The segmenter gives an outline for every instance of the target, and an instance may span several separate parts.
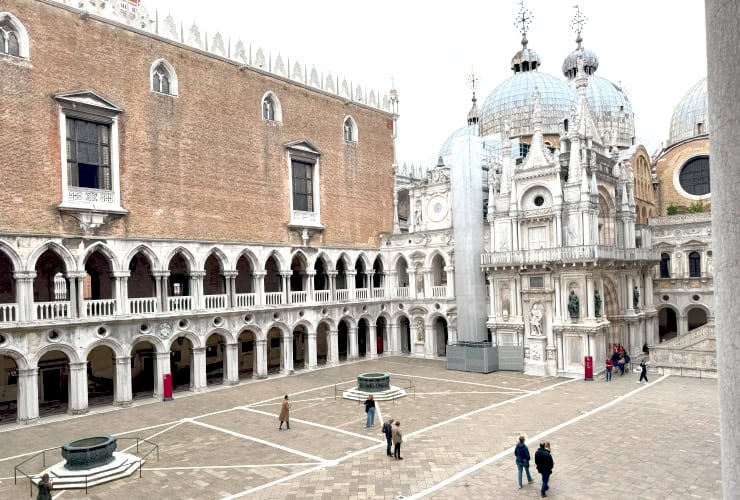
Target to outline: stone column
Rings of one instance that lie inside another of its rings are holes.
[[[335,271],[328,271],[327,275],[328,274],[330,286],[330,301],[335,303],[336,299],[336,278],[339,272]]]
[[[281,271],[280,276],[282,277],[283,293],[284,300],[283,301],[284,304],[291,304],[290,297],[290,291],[291,293],[290,284],[290,279],[292,275],[292,271]]]
[[[69,413],[74,415],[87,413],[88,409],[88,392],[87,361],[71,363],[69,363],[69,372],[70,377],[69,382]]]
[[[70,317],[76,318],[77,317],[85,317],[84,303],[83,299],[84,289],[84,280],[86,272],[68,272],[66,277],[69,281]]]
[[[374,299],[373,292],[374,289],[373,280],[375,272],[373,269],[367,271],[366,275],[367,283],[368,295],[368,299]]]
[[[130,275],[130,271],[119,271],[111,273],[111,275],[114,281],[115,296],[116,302],[116,315],[124,315],[129,313],[128,304],[128,292],[127,281]]]
[[[635,311],[633,305],[633,289],[634,287],[633,282],[633,278],[631,274],[627,274],[626,278],[627,306],[627,314],[634,314]]]
[[[317,368],[317,331],[308,332],[308,370]]]
[[[115,357],[114,396],[114,404],[121,406],[129,406],[132,402],[132,386],[131,363],[131,356]]]
[[[233,308],[237,307],[236,292],[236,279],[239,271],[233,270],[228,270],[223,272],[223,275],[225,279],[228,298],[227,299],[227,307]]]
[[[253,378],[262,379],[267,378],[268,374],[267,365],[267,341],[264,339],[255,340],[255,349],[254,353],[256,358],[256,373]]]
[[[432,287],[433,287],[432,270],[431,268],[426,267],[422,269],[423,273],[423,282],[424,298],[429,299],[433,298]]]
[[[12,274],[16,281],[16,302],[18,310],[18,314],[17,321],[31,321],[35,320],[33,286],[33,282],[36,276],[35,271],[17,271]]]
[[[374,359],[378,357],[377,348],[377,331],[376,324],[368,322],[368,326],[369,348],[370,358]]]
[[[489,312],[488,316],[495,319],[497,315],[495,298],[496,294],[494,273],[490,270],[486,270],[486,278],[488,282],[489,300]]]
[[[307,293],[307,303],[314,303],[315,301],[314,292],[315,294],[315,282],[316,270],[310,270],[306,272],[307,278],[307,285],[306,289]]]
[[[197,348],[192,348],[191,353],[191,390],[194,392],[202,392],[207,388],[206,367],[206,347],[199,347]]]
[[[255,285],[255,306],[265,305],[265,294],[264,279],[267,273],[266,271],[257,271],[254,273]]]
[[[348,326],[348,335],[349,353],[348,357],[350,360],[354,360],[358,358],[358,330],[357,326]]]
[[[554,302],[554,319],[553,323],[557,322],[558,323],[562,322],[562,307],[561,298],[560,277],[553,277],[553,285],[555,297]]]
[[[409,268],[407,271],[409,278],[409,283],[408,287],[409,295],[409,299],[413,300],[417,298],[416,269],[414,268]]]
[[[237,341],[236,343],[229,343],[225,345],[225,350],[224,354],[225,362],[225,369],[224,384],[233,385],[237,385],[239,382],[239,349],[240,345]]]
[[[338,338],[338,330],[329,330],[327,339],[328,345],[328,350],[327,357],[329,358],[327,361],[327,365],[335,365],[339,363]]]
[[[396,298],[396,290],[399,286],[398,281],[398,271],[389,271],[388,274],[388,278],[386,281],[386,287],[387,292],[386,299],[392,299]]]
[[[355,300],[355,292],[356,286],[355,281],[357,272],[354,270],[347,270],[346,273],[346,278],[349,297],[349,300]]]
[[[401,351],[400,330],[400,326],[397,322],[395,323],[391,323],[388,325],[389,331],[389,335],[390,351],[391,355],[399,355]]]
[[[191,306],[192,310],[197,310],[205,308],[203,289],[203,279],[206,275],[206,271],[192,271],[190,274],[190,293],[192,304]]]
[[[516,317],[517,305],[516,284],[515,279],[511,278],[510,281],[510,294],[509,317],[509,321],[513,321]]]
[[[434,324],[428,324],[424,323],[424,354],[425,358],[431,359],[436,357],[436,353],[434,349],[436,342],[436,332]]]
[[[168,302],[168,278],[170,274],[169,271],[154,271],[153,274],[155,280],[157,295],[159,303],[159,310],[166,313],[169,309]]]
[[[587,309],[587,319],[593,321],[595,320],[595,302],[594,291],[595,291],[593,275],[589,274],[586,277]]]
[[[171,350],[166,352],[156,352],[156,371],[154,391],[153,396],[161,398],[164,396],[164,384],[163,380],[165,375],[171,373]]]
[[[677,319],[677,327],[678,331],[677,333],[679,336],[684,335],[688,332],[688,326],[687,315],[679,315]]]
[[[18,423],[25,424],[35,423],[39,418],[38,376],[38,368],[33,368],[27,369],[18,369],[17,406],[17,417]]]
[[[446,294],[447,299],[454,299],[455,295],[454,284],[454,266],[444,266],[444,270],[446,273],[446,288],[447,286]]]
[[[281,339],[282,343],[281,356],[282,356],[281,371],[284,373],[291,373],[294,371],[293,354],[293,332],[288,332],[287,334],[283,334]]]
[[[394,215],[393,230],[393,234],[400,234],[400,228],[398,212],[398,193],[394,189],[394,196],[393,200],[394,206]]]
[[[644,299],[643,302],[646,309],[650,310],[654,310],[654,294],[652,276],[648,271],[643,274],[644,279],[643,294]]]

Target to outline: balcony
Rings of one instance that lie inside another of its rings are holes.
[[[349,301],[349,289],[339,289],[336,291],[337,297],[337,301]]]
[[[86,317],[91,317],[112,316],[116,314],[116,299],[98,299],[94,300],[90,299],[91,300],[84,300],[84,309]]]
[[[355,289],[355,299],[358,300],[367,300],[369,296],[368,293],[368,289],[364,288],[358,288],[360,289]]]
[[[284,292],[265,292],[265,305],[279,305],[283,304]]]
[[[331,295],[330,290],[318,290],[314,292],[314,301],[318,303],[326,303],[330,301],[331,297]]]
[[[502,266],[523,266],[535,264],[574,263],[590,262],[607,260],[616,261],[635,261],[658,262],[660,258],[658,250],[639,248],[617,248],[608,246],[592,245],[580,246],[537,249],[486,253],[481,255],[481,265],[485,267]]]
[[[408,298],[409,296],[409,288],[407,287],[396,287],[395,290],[395,294],[394,294],[396,298]]]
[[[180,296],[176,297],[169,297],[168,299],[169,311],[190,311],[192,308],[192,297],[188,296]]]
[[[51,302],[34,302],[36,320],[54,320],[68,318],[71,316],[70,307],[70,301],[55,301]]]
[[[129,313],[134,314],[150,314],[158,312],[157,302],[158,304],[158,297],[147,297],[143,298],[138,298],[128,299],[128,307]]]
[[[372,297],[375,299],[381,299],[385,298],[385,289],[383,288],[374,288],[373,290]]]
[[[227,294],[214,294],[212,295],[204,295],[204,305],[205,309],[214,310],[227,308],[228,302],[228,298]]]
[[[15,322],[19,320],[17,308],[17,304],[13,303],[5,303],[0,305],[0,322]]]
[[[249,307],[254,307],[256,303],[256,293],[237,293],[236,296],[236,307],[240,308]]]
[[[290,303],[293,304],[302,304],[307,302],[307,292],[305,291],[294,291],[290,292]]]
[[[432,289],[432,297],[435,298],[446,298],[447,296],[447,287],[446,285],[442,285],[440,286],[433,286]]]

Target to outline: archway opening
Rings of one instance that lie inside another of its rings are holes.
[[[282,333],[279,328],[274,327],[268,332],[267,339],[267,368],[268,373],[277,373],[284,369],[282,349],[283,349]]]
[[[385,318],[381,316],[376,321],[376,334],[377,352],[379,356],[384,353],[386,345],[386,334],[387,327]]]
[[[436,344],[437,356],[446,356],[446,348],[448,341],[448,326],[447,321],[443,318],[440,317],[435,320],[434,324],[434,328],[436,339]]]
[[[336,299],[339,301],[345,301],[349,299],[348,281],[347,274],[347,267],[345,262],[343,258],[340,258],[338,262],[336,267],[337,271],[336,280]]]
[[[70,374],[69,359],[65,353],[59,350],[55,350],[45,353],[38,362],[39,392],[39,416],[46,416],[54,414],[66,413],[68,410],[68,405],[70,394]]]
[[[206,339],[206,380],[208,385],[214,385],[223,384],[226,372],[226,338],[221,334],[217,333],[213,333]]]
[[[102,345],[96,347],[89,352],[87,359],[88,397],[88,406],[90,407],[111,404],[114,402],[114,395],[116,368],[115,353],[110,347]]]
[[[358,323],[358,353],[359,357],[366,357],[368,348],[370,340],[368,339],[369,333],[369,326],[367,320],[363,318]]]
[[[265,295],[265,301],[267,305],[277,305],[283,303],[283,290],[279,264],[274,255],[268,258],[265,265],[264,287]]]
[[[168,269],[170,274],[168,279],[169,309],[171,311],[191,310],[192,306],[190,292],[189,276],[190,272],[187,261],[179,252],[170,261]]]
[[[373,288],[379,290],[383,290],[385,286],[385,274],[384,270],[383,263],[379,256],[374,260],[373,267],[373,274],[372,278]],[[378,294],[377,297],[382,297],[382,295]]]
[[[238,338],[239,350],[239,374],[240,378],[254,378],[257,372],[257,363],[255,334],[248,330],[241,332]]]
[[[367,281],[367,277],[365,265],[362,258],[358,258],[355,265],[355,286],[356,290],[364,289],[368,287]]]
[[[69,283],[66,277],[67,271],[63,259],[52,250],[48,248],[39,258],[35,266],[36,276],[34,280],[34,306],[35,320],[64,318],[71,316],[69,294]]]
[[[153,344],[147,341],[140,341],[133,346],[131,353],[131,362],[132,394],[133,398],[138,398],[153,397],[157,374],[156,365],[157,361],[156,354],[156,349]]]
[[[305,368],[306,358],[308,356],[307,347],[307,332],[304,326],[297,326],[293,332],[293,366],[294,370]]]
[[[346,361],[348,357],[348,349],[349,345],[348,336],[348,326],[345,320],[341,320],[338,325],[338,334],[337,338],[338,348],[338,362]]]
[[[157,298],[155,279],[152,270],[152,264],[144,253],[138,252],[131,260],[129,264],[129,269],[130,275],[127,282],[129,309],[129,313],[136,314],[154,313],[159,310],[159,306]]]
[[[205,304],[205,308],[210,309],[222,309],[228,307],[228,298],[226,294],[226,289],[225,278],[220,260],[212,253],[207,259],[204,266],[205,275],[203,279],[203,291]]]
[[[321,257],[316,260],[314,267],[315,274],[314,279],[314,301],[322,303],[331,301],[330,290],[330,282],[328,274],[328,266]]]
[[[0,251],[0,304],[13,304],[16,302],[16,294],[15,281],[13,275],[15,270],[12,261],[4,252]],[[11,321],[18,321],[18,315],[15,307],[4,307],[0,305],[0,322]]]
[[[317,328],[316,344],[317,356],[317,365],[326,365],[328,358],[329,347],[328,343],[329,329],[328,325],[325,323],[320,323]]]
[[[706,311],[701,308],[693,308],[688,311],[687,315],[688,329],[690,331],[694,329],[704,325],[708,323],[707,315]]]
[[[672,308],[666,307],[659,310],[659,338],[660,342],[676,337],[678,329],[676,312]]]
[[[193,378],[192,343],[186,336],[179,336],[172,344],[170,350],[170,370],[172,377],[173,391],[186,391],[191,389],[194,377]]]
[[[0,424],[16,422],[18,413],[17,407],[19,370],[17,364],[12,357],[5,355],[0,355]]]
[[[113,289],[113,281],[111,277],[112,272],[111,265],[107,257],[101,252],[97,250],[87,257],[85,264],[85,270],[86,274],[84,279],[83,288],[80,292],[84,300],[84,315],[88,317],[107,316],[115,314],[115,303]]]
[[[396,264],[396,270],[397,274],[396,279],[396,289],[395,296],[401,298],[409,297],[409,283],[408,264],[405,258],[401,257]]]
[[[399,321],[400,334],[401,346],[401,353],[406,354],[411,354],[411,331],[410,322],[408,318],[404,316]]]
[[[445,264],[444,260],[441,255],[437,254],[432,260],[432,296],[435,298],[441,298],[446,297],[447,275],[444,270]]]

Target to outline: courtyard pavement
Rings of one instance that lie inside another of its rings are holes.
[[[517,489],[513,447],[519,435],[526,435],[532,455],[541,439],[551,442],[555,465],[548,497],[566,499],[623,498],[648,499],[721,499],[721,490],[718,388],[715,380],[652,376],[650,385],[636,385],[638,374],[627,374],[608,383],[500,372],[486,375],[445,370],[444,361],[388,357],[211,389],[201,394],[176,393],[174,401],[137,400],[131,408],[97,408],[84,416],[49,416],[34,426],[0,425],[0,499],[30,498],[27,479],[13,485],[13,467],[38,451],[91,435],[109,434],[147,438],[159,445],[159,462],[152,453],[144,464],[142,474],[92,488],[89,492],[70,490],[54,492],[54,498],[67,499],[319,499],[422,498],[445,499],[515,499],[539,498],[540,479],[532,463],[533,483]],[[357,374],[366,371],[389,371],[393,385],[413,384],[416,393],[394,402],[377,402],[381,417],[399,419],[404,433],[403,462],[388,458],[377,415],[375,427],[366,429],[362,403],[335,398],[335,384],[339,390],[352,388]],[[277,431],[277,416],[284,393],[291,395],[291,430]],[[23,468],[38,474],[43,468],[38,457]],[[119,452],[131,445],[129,441],[119,441]],[[51,455],[47,465],[62,460]]]

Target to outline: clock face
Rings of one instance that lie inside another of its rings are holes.
[[[444,197],[440,196],[435,196],[429,201],[428,205],[428,209],[429,219],[434,222],[439,222],[443,220],[446,216],[448,211],[447,201]]]

